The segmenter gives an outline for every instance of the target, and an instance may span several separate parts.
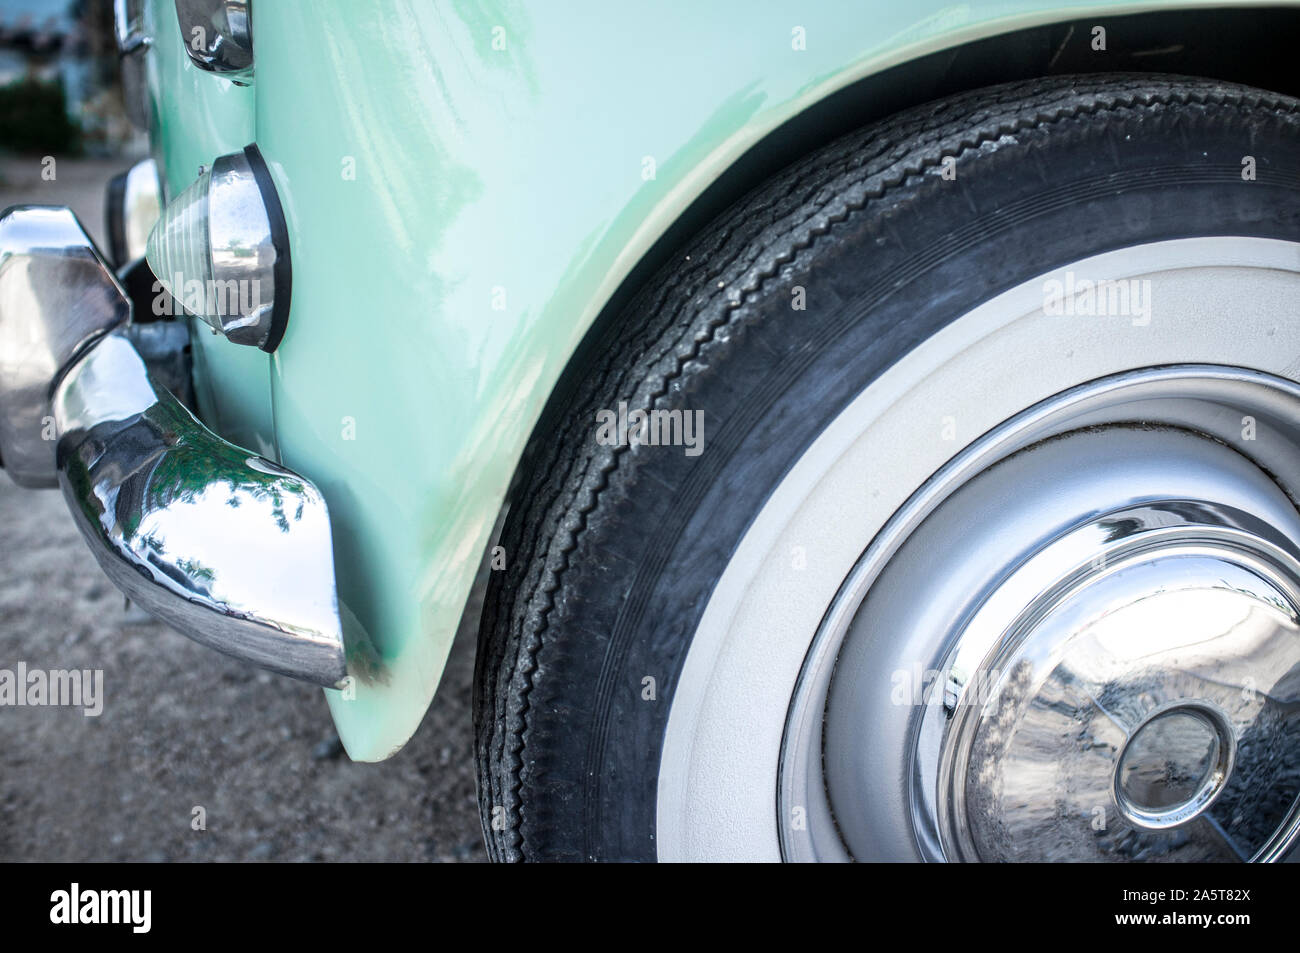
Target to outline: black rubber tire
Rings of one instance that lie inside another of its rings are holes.
[[[793,462],[844,406],[904,353],[974,306],[1023,281],[1086,256],[1146,242],[1195,236],[1238,235],[1300,240],[1300,103],[1282,95],[1191,78],[1117,75],[1057,78],[997,87],[927,105],[854,133],[797,163],[729,210],[643,288],[609,327],[555,429],[538,439],[502,533],[509,569],[492,574],[482,620],[475,693],[479,793],[489,853],[496,859],[648,860],[656,858],[655,815],[660,751],[678,672],[711,591],[745,529]],[[678,447],[603,446],[596,441],[596,412],[627,406],[704,410],[704,453],[690,458]],[[642,700],[642,678],[657,678],[657,701]],[[791,310],[794,287],[805,287],[807,311]],[[1242,178],[1245,155],[1256,157],[1256,179]],[[956,180],[943,178],[944,157],[955,158]]]

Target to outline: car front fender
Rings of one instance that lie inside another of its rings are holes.
[[[268,0],[254,5],[255,77],[252,87],[255,136],[279,189],[293,244],[293,305],[284,342],[272,357],[208,338],[200,348],[210,398],[241,426],[264,431],[261,405],[244,410],[223,391],[268,392],[274,444],[283,463],[313,480],[330,505],[341,613],[375,643],[382,663],[344,692],[327,692],[346,751],[356,760],[379,760],[398,750],[414,732],[432,698],[509,483],[545,403],[587,330],[630,272],[700,194],[763,137],[849,84],[925,54],[1000,33],[1091,15],[1159,9],[1162,3],[1062,3],[1028,0],[821,2],[791,7],[731,0],[634,5],[448,4],[385,0],[309,4]],[[216,152],[241,148],[242,142],[212,143]],[[172,179],[192,173],[170,161]],[[194,82],[229,82],[204,74]]]

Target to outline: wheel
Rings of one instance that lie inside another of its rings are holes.
[[[827,146],[760,187],[696,238],[609,324],[555,425],[539,437],[501,533],[508,568],[492,575],[482,620],[474,703],[484,833],[495,859],[674,860],[1276,860],[1295,840],[1300,770],[1300,385],[1300,114],[1291,98],[1206,80],[1148,75],[1056,78],[983,90],[914,109]]]

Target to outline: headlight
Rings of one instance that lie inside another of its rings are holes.
[[[220,157],[200,178],[166,206],[148,241],[146,257],[152,270],[177,303],[235,343],[256,346],[271,353],[282,339],[289,312],[291,276],[287,228],[271,176],[257,147],[251,144],[242,152]]]
[[[109,181],[106,214],[111,261],[119,268],[137,260],[145,255],[148,236],[159,218],[162,205],[162,188],[156,164],[153,159],[144,159]]]

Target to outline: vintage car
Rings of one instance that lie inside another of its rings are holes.
[[[117,29],[127,101],[149,133],[153,155],[110,189],[111,249],[97,249],[67,209],[17,206],[0,219],[0,458],[20,485],[58,488],[105,573],[134,601],[184,634],[232,656],[323,687],[345,751],[357,762],[387,759],[408,741],[429,706],[468,603],[478,635],[474,699],[479,799],[489,854],[503,860],[1274,860],[1286,857],[1300,830],[1300,92],[1296,4],[1049,0],[577,3],[417,0],[118,0]]]

